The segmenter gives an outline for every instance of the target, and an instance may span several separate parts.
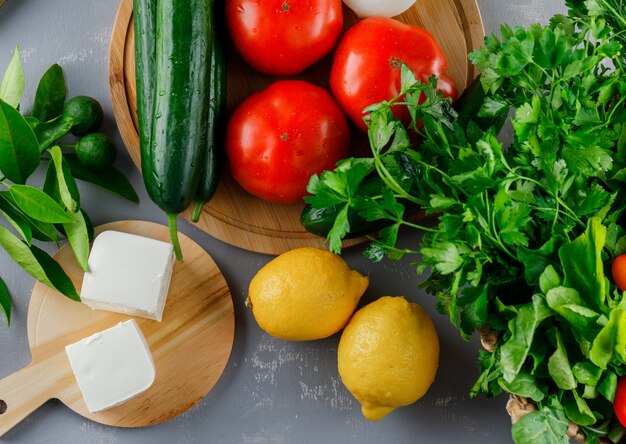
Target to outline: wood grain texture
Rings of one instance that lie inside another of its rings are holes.
[[[254,197],[242,190],[225,170],[215,197],[205,207],[197,226],[215,238],[244,249],[269,254],[279,254],[293,248],[307,246],[324,247],[324,240],[305,231],[298,221],[303,205],[272,204]],[[422,26],[435,36],[447,56],[449,66],[448,73],[462,91],[476,75],[475,68],[467,61],[467,53],[483,44],[484,30],[479,10],[475,0],[421,0],[397,19]],[[137,129],[134,59],[134,38],[132,22],[132,0],[121,0],[112,34],[109,59],[110,90],[116,121],[125,144],[136,166],[140,169],[139,139]],[[248,67],[232,46],[228,50],[228,91],[227,106],[229,113],[247,96],[264,88],[277,79],[263,74]],[[329,75],[333,55],[329,55],[300,75],[290,77],[309,81],[329,89]],[[368,152],[366,136],[353,129],[352,146],[354,153]],[[357,17],[344,6],[345,28],[357,22]],[[353,245],[363,240],[346,241],[345,246]],[[189,209],[182,215],[189,220],[192,213]]]
[[[40,283],[35,285],[31,298],[28,314],[28,337],[32,355],[32,364],[0,381],[0,399],[6,403],[8,409],[0,417],[0,437],[48,399],[57,398],[80,415],[104,424],[122,427],[139,427],[153,425],[169,420],[186,411],[207,395],[221,375],[228,361],[234,340],[234,309],[229,289],[219,269],[206,251],[186,236],[179,234],[185,258],[185,263],[176,262],[162,322],[141,318],[135,318],[147,340],[156,366],[155,383],[144,393],[119,406],[94,414],[88,411],[64,350],[65,346],[131,318],[127,315],[92,309],[81,303],[74,302]],[[107,224],[98,228],[97,233],[107,230],[123,231],[165,241],[169,241],[168,228],[156,224],[139,221],[126,221]],[[81,288],[83,273],[76,264],[71,249],[65,246],[54,256],[72,279],[77,289]]]

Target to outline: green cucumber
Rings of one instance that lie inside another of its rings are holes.
[[[216,20],[215,17],[222,17],[221,8],[218,10],[214,9],[212,26],[211,52],[209,74],[210,87],[209,92],[209,108],[207,138],[202,176],[196,193],[195,202],[191,219],[193,223],[198,222],[204,204],[210,200],[216,192],[221,170],[222,149],[224,137],[223,133],[226,125],[226,78],[225,30],[221,20]],[[213,1],[214,8],[218,8],[223,3]]]
[[[142,169],[145,186],[150,197],[167,215],[171,238],[177,258],[182,261],[182,253],[178,239],[176,224],[176,215],[186,209],[194,198],[201,176],[206,143],[209,106],[209,64],[211,48],[210,41],[212,30],[212,0],[156,0],[154,77],[149,84],[146,78],[137,86],[146,92],[150,88],[153,102],[152,115],[146,115],[146,109],[141,118],[150,118],[151,122],[140,121],[140,128],[150,127],[150,136],[141,138]]]
[[[133,13],[135,40],[135,61],[136,83],[137,108],[140,143],[142,149],[150,145],[150,140],[154,102],[152,83],[155,71],[156,1],[152,0],[133,0]]]

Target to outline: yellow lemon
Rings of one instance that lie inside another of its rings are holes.
[[[349,268],[342,258],[328,251],[314,248],[298,248],[279,255],[258,271],[250,283],[248,301],[256,320],[262,329],[276,337],[289,340],[311,340],[325,338],[332,335],[342,329],[348,321],[368,285],[368,278]]]
[[[356,312],[342,333],[338,351],[338,367],[341,378],[346,387],[362,405],[362,413],[368,420],[380,420],[396,408],[414,403],[424,395],[433,382],[437,372],[439,357],[439,342],[437,333],[433,324],[427,313],[417,304],[411,303],[402,297],[385,296],[367,305]]]

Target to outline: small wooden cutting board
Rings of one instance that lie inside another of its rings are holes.
[[[217,266],[205,250],[189,238],[179,233],[185,261],[175,265],[162,322],[141,318],[135,318],[149,345],[156,367],[155,381],[147,391],[121,405],[95,414],[88,411],[65,352],[65,346],[132,318],[127,315],[92,309],[81,303],[72,301],[41,283],[36,283],[31,297],[28,314],[28,339],[32,354],[32,364],[0,381],[0,437],[47,400],[57,398],[80,415],[100,423],[122,427],[139,427],[157,424],[173,418],[184,412],[200,401],[213,387],[226,367],[234,340],[234,309],[228,286]],[[99,226],[95,234],[108,230],[121,231],[169,242],[168,228],[157,224],[140,221],[122,221]],[[64,246],[54,256],[71,278],[77,289],[81,288],[83,272],[76,264],[71,248]]]

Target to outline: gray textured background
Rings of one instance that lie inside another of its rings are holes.
[[[83,419],[57,401],[50,401],[2,438],[1,442],[50,443],[193,443],[197,442],[257,444],[268,443],[454,443],[510,443],[510,421],[504,409],[505,399],[470,399],[467,392],[478,374],[474,361],[479,344],[463,342],[446,318],[436,313],[432,298],[415,287],[419,280],[409,259],[396,263],[370,264],[362,255],[363,248],[354,248],[343,254],[350,266],[369,276],[371,283],[361,303],[366,303],[382,295],[404,295],[425,307],[437,326],[441,342],[441,361],[437,379],[425,397],[410,407],[399,409],[380,422],[372,423],[363,419],[358,402],[344,388],[338,377],[336,363],[337,336],[318,342],[294,343],[276,340],[260,330],[249,311],[243,308],[247,286],[255,272],[270,260],[270,256],[246,252],[218,241],[182,221],[179,229],[208,250],[221,269],[231,289],[236,315],[236,336],[231,358],[220,381],[201,403],[186,413],[164,424],[143,429],[119,429],[105,426]],[[4,71],[16,44],[20,44],[26,80],[23,103],[28,110],[38,79],[51,64],[58,63],[64,68],[70,96],[91,95],[102,102],[107,117],[103,129],[122,145],[113,120],[107,80],[108,46],[118,1],[72,0],[9,0],[0,10],[0,72]],[[30,363],[26,332],[27,305],[33,281],[0,250],[0,273],[12,293],[14,301],[13,323],[9,329],[0,318],[0,379]],[[140,176],[123,148],[116,163],[131,179],[141,198],[141,204],[136,205],[89,186],[81,186],[83,205],[96,224],[125,219],[142,219],[164,223],[164,218],[145,193]],[[500,23],[523,24],[545,20],[553,14],[564,10],[561,0],[478,0],[488,34],[496,32]],[[408,247],[418,241],[414,234],[404,233],[400,241]]]

